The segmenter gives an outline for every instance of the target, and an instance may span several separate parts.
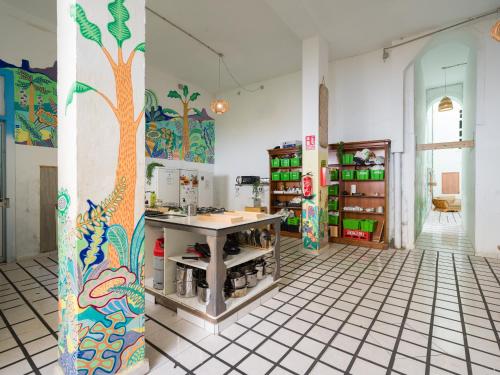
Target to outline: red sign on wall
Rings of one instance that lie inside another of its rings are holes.
[[[316,136],[314,135],[309,135],[305,137],[305,142],[307,152],[308,151],[317,149],[316,148]]]

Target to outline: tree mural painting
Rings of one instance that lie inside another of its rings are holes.
[[[158,103],[157,97],[152,90],[146,90],[146,110],[145,114],[146,122],[146,157],[174,160],[183,160],[192,162],[213,164],[215,161],[214,153],[215,143],[215,123],[213,118],[209,116],[205,108],[200,109],[187,107],[189,111],[181,116],[177,111],[169,108],[163,109]],[[181,96],[181,100],[185,101],[199,96],[198,92],[190,95],[187,86],[181,86],[183,90],[187,90],[187,94],[184,99]],[[185,153],[183,151],[187,141],[185,138],[189,138],[188,147],[189,152]],[[187,126],[188,132],[186,137],[186,121],[184,115],[187,115]],[[166,97],[177,96],[171,92]]]
[[[132,65],[136,52],[145,52],[145,43],[139,43],[125,59],[122,52],[123,43],[133,35],[126,24],[130,17],[128,10],[124,5],[125,0],[108,1],[108,10],[112,17],[107,29],[117,42],[117,56],[113,57],[109,51],[102,43],[100,27],[88,20],[82,5],[76,3],[70,14],[79,27],[82,36],[98,45],[112,69],[116,93],[116,103],[99,90],[83,82],[74,82],[66,101],[66,112],[71,104],[75,94],[94,93],[101,97],[115,115],[119,133],[119,141],[114,189],[106,198],[97,203],[87,199],[88,208],[77,216],[73,224],[69,218],[68,209],[71,204],[71,197],[65,189],[61,189],[58,199],[59,225],[58,235],[60,264],[59,291],[60,316],[59,335],[59,364],[65,374],[113,374],[139,363],[145,359],[144,320],[144,215],[136,222],[134,215],[137,167],[136,136],[144,114],[142,110],[136,117],[133,90]],[[79,257],[72,255],[75,250]]]
[[[49,68],[31,68],[28,61],[25,59],[20,67],[8,63],[0,59],[0,70],[12,71],[13,83],[14,118],[15,124],[15,142],[22,145],[46,147],[57,147],[57,127],[58,123],[57,110],[57,83],[55,79],[57,74],[55,65]]]
[[[72,103],[74,93],[96,92],[103,99],[115,115],[119,125],[120,137],[119,145],[118,162],[115,179],[115,185],[118,186],[123,179],[126,185],[123,194],[123,202],[116,208],[111,221],[122,224],[130,238],[134,229],[134,211],[129,208],[134,206],[137,171],[136,154],[136,134],[145,111],[142,111],[135,117],[134,110],[132,79],[132,65],[136,52],[145,52],[145,43],[139,43],[125,60],[122,47],[124,42],[132,36],[126,24],[130,17],[127,8],[123,5],[125,0],[116,0],[109,3],[108,8],[114,20],[108,24],[109,33],[115,38],[118,45],[118,52],[115,60],[107,48],[102,44],[101,31],[97,25],[89,21],[84,10],[79,4],[75,5],[72,11],[72,16],[80,27],[80,32],[83,37],[98,44],[112,68],[116,86],[116,103],[112,102],[110,98],[95,88],[82,82],[75,82],[67,100],[67,106]]]
[[[190,139],[189,116],[189,112],[193,110],[198,113],[196,109],[190,107],[190,103],[195,101],[200,95],[200,93],[196,92],[189,94],[189,89],[187,85],[183,85],[182,90],[182,96],[178,91],[174,90],[170,90],[167,97],[175,99],[179,99],[182,103],[183,108],[182,117],[175,111],[171,109],[165,109],[164,113],[175,118],[182,118],[183,122],[183,128],[182,149],[180,157],[181,161],[182,160],[186,159],[190,152]]]

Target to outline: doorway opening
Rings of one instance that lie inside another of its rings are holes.
[[[413,113],[415,158],[414,170],[415,174],[413,224],[412,232],[416,249],[447,251],[469,254],[474,253],[475,213],[475,154],[474,147],[476,88],[476,52],[474,41],[463,34],[451,35],[432,41],[414,62]]]

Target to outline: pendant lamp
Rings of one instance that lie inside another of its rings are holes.
[[[493,26],[491,29],[490,34],[493,39],[498,42],[500,42],[500,20],[498,20]]]
[[[440,112],[444,112],[448,111],[453,110],[453,104],[451,99],[446,95],[447,93],[447,85],[446,72],[446,68],[443,68],[445,77],[445,95],[441,100],[438,107],[438,111]]]
[[[216,114],[223,114],[229,110],[229,104],[226,100],[222,99],[217,99],[217,96],[211,103],[211,110]],[[220,90],[221,74],[221,63],[222,55],[219,55],[219,64],[218,69],[219,67],[218,86],[218,91]]]

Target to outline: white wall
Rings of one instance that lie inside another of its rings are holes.
[[[14,154],[7,154],[7,167],[15,168],[15,200],[10,209],[15,211],[15,234],[14,238],[15,250],[13,255],[17,258],[21,258],[34,255],[39,253],[40,220],[39,216],[40,206],[40,166],[57,166],[57,149],[53,148],[16,145]],[[23,58],[29,60],[31,67],[40,68],[52,66],[56,58],[56,31],[54,25],[48,24],[44,21],[24,14],[0,1],[0,58],[19,67]]]
[[[500,135],[500,98],[498,92],[500,85],[500,44],[489,37],[488,32],[492,22],[482,24],[477,66],[478,81],[477,90],[477,119],[475,156],[476,178],[475,194],[476,198],[475,213],[476,211],[475,240],[476,250],[479,254],[497,257],[500,252],[496,249],[500,244],[500,231],[497,226],[500,221],[500,174],[494,172],[499,170],[495,163],[498,159],[498,155]]]
[[[217,119],[216,134],[216,161],[215,165],[216,183],[216,204],[226,208],[239,209],[252,205],[251,194],[252,187],[241,187],[238,192],[234,185],[237,176],[244,175],[255,175],[263,177],[269,177],[269,164],[267,150],[275,147],[285,140],[302,140],[301,111],[301,73],[298,72],[263,82],[264,90],[251,93],[243,91],[238,95],[236,91],[227,92],[222,95],[231,105],[230,111]],[[266,188],[263,197],[263,205],[268,206],[268,191]]]

